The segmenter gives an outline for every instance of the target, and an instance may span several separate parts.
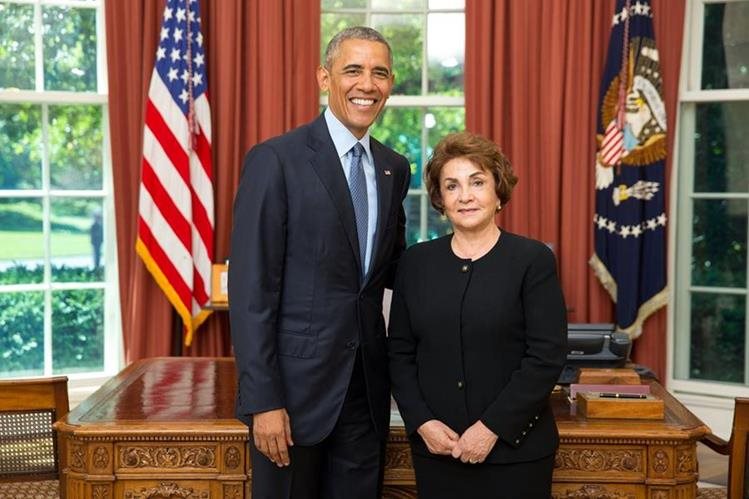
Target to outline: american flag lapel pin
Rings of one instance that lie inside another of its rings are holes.
[[[386,176],[390,176],[391,174],[391,170],[386,169],[385,168],[384,173]]]

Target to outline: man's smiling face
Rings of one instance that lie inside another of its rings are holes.
[[[317,73],[318,84],[321,90],[329,93],[329,107],[338,120],[357,138],[363,137],[367,130],[381,112],[392,89],[394,78],[390,67],[388,47],[384,44],[374,41],[355,39],[349,39],[342,42],[334,56],[330,68],[319,67]]]

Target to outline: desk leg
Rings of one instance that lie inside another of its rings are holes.
[[[685,444],[675,442],[671,445],[665,444],[648,446],[648,499],[696,499],[697,491],[696,483],[698,479],[696,452],[696,443],[691,441]]]

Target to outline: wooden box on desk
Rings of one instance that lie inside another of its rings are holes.
[[[579,375],[577,383],[582,384],[634,384],[636,385],[641,383],[640,377],[634,369],[628,368],[580,368]]]
[[[642,398],[619,398],[612,396],[617,394],[605,394],[598,392],[579,392],[577,396],[577,414],[587,418],[641,419],[660,420],[664,419],[664,403],[661,398],[648,394],[622,394],[622,397],[644,397]]]
[[[211,289],[211,295],[210,300],[213,305],[228,305],[228,293],[227,289],[228,275],[228,264],[224,263],[224,264],[212,264]]]

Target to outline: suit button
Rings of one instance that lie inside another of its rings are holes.
[[[461,267],[461,272],[465,273],[468,272],[469,268],[469,265],[466,264]]]
[[[356,348],[357,344],[357,342],[353,340],[346,343],[346,348],[350,350],[354,350]]]
[[[516,444],[520,444],[520,440],[518,439],[516,439],[515,442]]]
[[[359,300],[362,301],[364,300],[364,296],[363,295],[359,295]]]
[[[458,381],[457,384],[457,388],[459,389],[463,389],[464,385],[463,381]]]
[[[522,430],[522,434],[524,437],[527,433],[528,432],[524,430],[523,432]]]

